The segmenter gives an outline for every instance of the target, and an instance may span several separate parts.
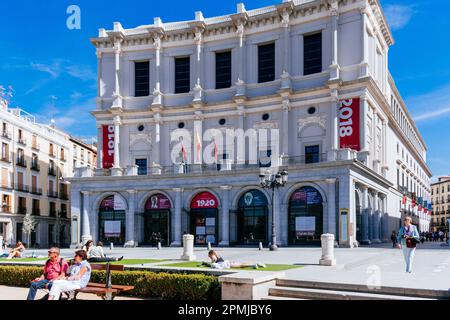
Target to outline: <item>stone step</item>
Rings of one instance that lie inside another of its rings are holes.
[[[339,291],[355,292],[373,294],[378,294],[398,296],[404,296],[420,298],[441,299],[450,299],[450,291],[426,289],[412,288],[390,287],[383,286],[378,288],[368,288],[367,285],[342,283],[320,282],[298,280],[282,279],[277,279],[276,284],[279,287],[291,287],[328,290]]]
[[[295,301],[304,300],[308,300],[310,299],[295,298],[291,297],[277,296],[268,296],[261,299],[262,300],[291,300]]]
[[[274,287],[269,289],[269,297],[274,296],[286,298],[298,298],[302,299],[325,300],[432,300],[434,299],[421,298],[406,296],[376,294],[357,292],[341,291],[317,289],[304,288],[284,287]]]

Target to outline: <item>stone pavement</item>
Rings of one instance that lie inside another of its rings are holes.
[[[266,248],[260,251],[256,248],[215,248],[225,259],[252,263],[259,262],[277,264],[295,264],[305,266],[302,268],[285,271],[286,278],[290,279],[342,283],[366,284],[373,286],[388,286],[448,290],[450,286],[450,247],[441,247],[440,242],[420,244],[415,255],[413,274],[407,274],[401,250],[392,248],[390,244],[382,244],[374,246],[349,249],[350,248],[335,248],[335,255],[337,265],[332,267],[320,266],[318,261],[321,257],[321,247],[282,247],[277,251],[270,251]],[[110,256],[123,256],[127,258],[168,259],[177,262],[182,254],[182,248],[163,248],[159,250],[153,247],[123,248],[116,247],[111,251],[108,247],[104,252]],[[196,247],[194,251],[198,261],[207,260],[207,249],[203,247]],[[75,250],[67,249],[62,249],[62,256],[71,258]],[[171,262],[170,261],[142,265],[138,267],[153,267]],[[35,254],[46,255],[46,250],[35,250]],[[6,263],[3,258],[0,263]],[[27,254],[31,254],[30,249]]]
[[[29,289],[25,288],[6,286],[0,286],[0,300],[26,300],[28,294],[28,290]],[[103,300],[100,298],[93,294],[81,293],[77,295],[77,300]],[[143,300],[142,298],[122,296],[118,296],[113,300]],[[45,293],[43,290],[38,290],[36,297],[37,300],[43,297]]]

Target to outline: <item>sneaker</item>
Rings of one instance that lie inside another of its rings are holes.
[[[117,259],[117,261],[121,261],[124,257],[125,256],[121,256],[121,257]]]
[[[266,265],[264,263],[261,263],[257,264],[260,268],[266,268]]]
[[[258,269],[259,267],[258,263],[257,265],[256,263],[253,267],[254,269]]]

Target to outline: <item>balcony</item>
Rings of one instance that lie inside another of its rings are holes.
[[[5,183],[1,183],[3,184],[0,184],[0,188],[4,189],[11,190],[13,189],[10,184]]]
[[[63,218],[67,218],[67,210],[61,210],[59,213],[60,217]]]
[[[15,190],[20,192],[24,192],[28,193],[29,191],[29,186],[27,185],[21,184],[19,184],[15,186]]]
[[[31,170],[33,170],[39,172],[40,170],[40,166],[37,161],[32,161],[31,166]]]
[[[60,199],[63,200],[69,200],[69,198],[67,192],[61,192],[60,195]]]
[[[30,191],[31,194],[38,195],[42,195],[42,190],[41,188],[33,187],[32,187]]]
[[[3,156],[2,154],[1,161],[9,163],[11,163],[10,158],[7,156]]]
[[[57,175],[56,172],[56,168],[52,167],[49,167],[48,170],[48,174],[52,176],[56,176]]]
[[[48,197],[54,198],[58,198],[58,192],[50,190],[48,190]]]
[[[36,151],[39,151],[40,149],[40,145],[37,143],[32,143],[31,148]]]
[[[32,212],[31,214],[35,216],[40,216],[40,209],[36,208],[32,208]]]
[[[27,212],[27,208],[25,207],[19,207],[17,211],[17,214],[20,214],[25,215]]]
[[[57,217],[57,213],[56,210],[50,210],[49,212],[49,216],[52,217]]]
[[[3,131],[2,132],[2,137],[7,139],[11,139],[11,136],[9,132],[5,130]]]
[[[56,156],[56,152],[54,150],[50,150],[49,153],[49,157],[51,157],[55,158]]]
[[[27,163],[24,157],[23,156],[21,157],[17,157],[16,164],[18,166],[26,168],[27,167]]]
[[[11,208],[12,210],[11,206],[7,205],[3,205],[1,208],[2,212],[5,213],[11,213]]]
[[[17,141],[18,143],[19,144],[20,144],[24,146],[26,146],[26,139],[22,138],[24,137],[19,137]]]

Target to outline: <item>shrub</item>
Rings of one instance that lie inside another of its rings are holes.
[[[187,300],[201,300],[205,299],[212,300],[216,300],[220,299],[220,285],[217,277],[203,274],[193,274],[159,273],[148,271],[126,271],[122,272],[112,272],[112,283],[119,285],[131,285],[136,287],[127,293],[131,295],[174,300],[174,299]],[[4,285],[24,287],[28,287],[32,279],[39,277],[42,273],[42,267],[0,266],[0,284]],[[101,271],[93,270],[90,281],[100,283],[105,283],[106,275],[105,271]]]

